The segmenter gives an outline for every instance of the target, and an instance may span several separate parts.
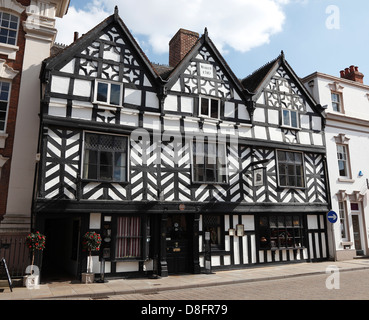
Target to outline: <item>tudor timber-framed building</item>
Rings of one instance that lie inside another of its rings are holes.
[[[200,273],[208,265],[205,260],[205,236],[209,236],[211,251],[211,265],[213,269],[240,268],[262,263],[285,261],[316,261],[328,258],[326,214],[328,210],[324,136],[324,118],[322,108],[315,103],[286,61],[283,54],[241,82],[230,69],[210,39],[206,30],[202,36],[181,28],[170,43],[171,66],[165,67],[151,64],[116,12],[54,57],[45,60],[41,76],[42,85],[40,155],[34,213],[37,227],[46,233],[48,239],[43,268],[47,268],[53,263],[78,276],[86,270],[86,257],[80,250],[81,237],[86,231],[95,230],[103,235],[102,251],[94,255],[94,272],[100,272],[100,261],[104,259],[106,277],[153,272],[162,276],[182,272]]]

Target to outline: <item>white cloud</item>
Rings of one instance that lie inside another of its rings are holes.
[[[56,22],[58,31],[57,42],[68,44],[73,41],[73,34],[75,30],[81,34],[85,33],[114,12],[114,6],[118,5],[120,16],[128,27],[136,37],[146,36],[149,43],[155,53],[164,53],[168,51],[168,43],[172,36],[182,27],[202,34],[206,26],[208,29],[209,35],[219,50],[224,51],[228,47],[241,52],[245,52],[253,48],[269,42],[271,36],[282,31],[285,18],[283,6],[295,0],[230,0],[226,1],[220,0],[107,0],[95,0],[90,3],[84,3],[84,8],[80,9],[71,6],[66,16]]]

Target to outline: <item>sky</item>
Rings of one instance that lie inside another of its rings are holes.
[[[242,79],[278,56],[283,50],[287,60],[298,76],[302,78],[316,71],[339,77],[340,71],[352,65],[358,66],[360,72],[364,73],[364,83],[369,85],[369,0],[364,0],[192,0],[71,0],[67,15],[55,22],[58,33],[56,42],[68,45],[73,41],[73,35],[76,30],[81,36],[114,12],[114,7],[118,5],[119,15],[133,35],[151,62],[167,65],[169,42],[173,35],[181,28],[197,32],[202,35],[207,27],[209,36],[237,77]]]

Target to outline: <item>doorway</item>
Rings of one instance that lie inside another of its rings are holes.
[[[168,215],[166,233],[166,249],[167,259],[168,273],[171,274],[187,273],[190,272],[189,245],[190,245],[189,241],[190,237],[189,233],[190,227],[186,215],[180,214],[176,214],[174,215]]]
[[[45,227],[46,245],[43,253],[42,266],[42,273],[44,280],[54,281],[70,279],[76,277],[78,273],[78,264],[80,229],[80,219],[76,218],[53,218],[45,220]]]
[[[359,219],[359,215],[353,214],[352,216],[353,232],[354,238],[354,242],[357,256],[358,255],[363,255],[364,253],[362,247],[361,239],[360,224]]]

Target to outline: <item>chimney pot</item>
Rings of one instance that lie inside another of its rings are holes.
[[[340,72],[341,78],[345,78],[345,79],[360,83],[364,84],[363,83],[363,81],[364,75],[358,70],[358,66],[351,65],[349,68],[345,68],[344,72],[342,69]]]
[[[79,35],[79,33],[78,32],[74,32],[74,43],[77,39],[78,41]]]

